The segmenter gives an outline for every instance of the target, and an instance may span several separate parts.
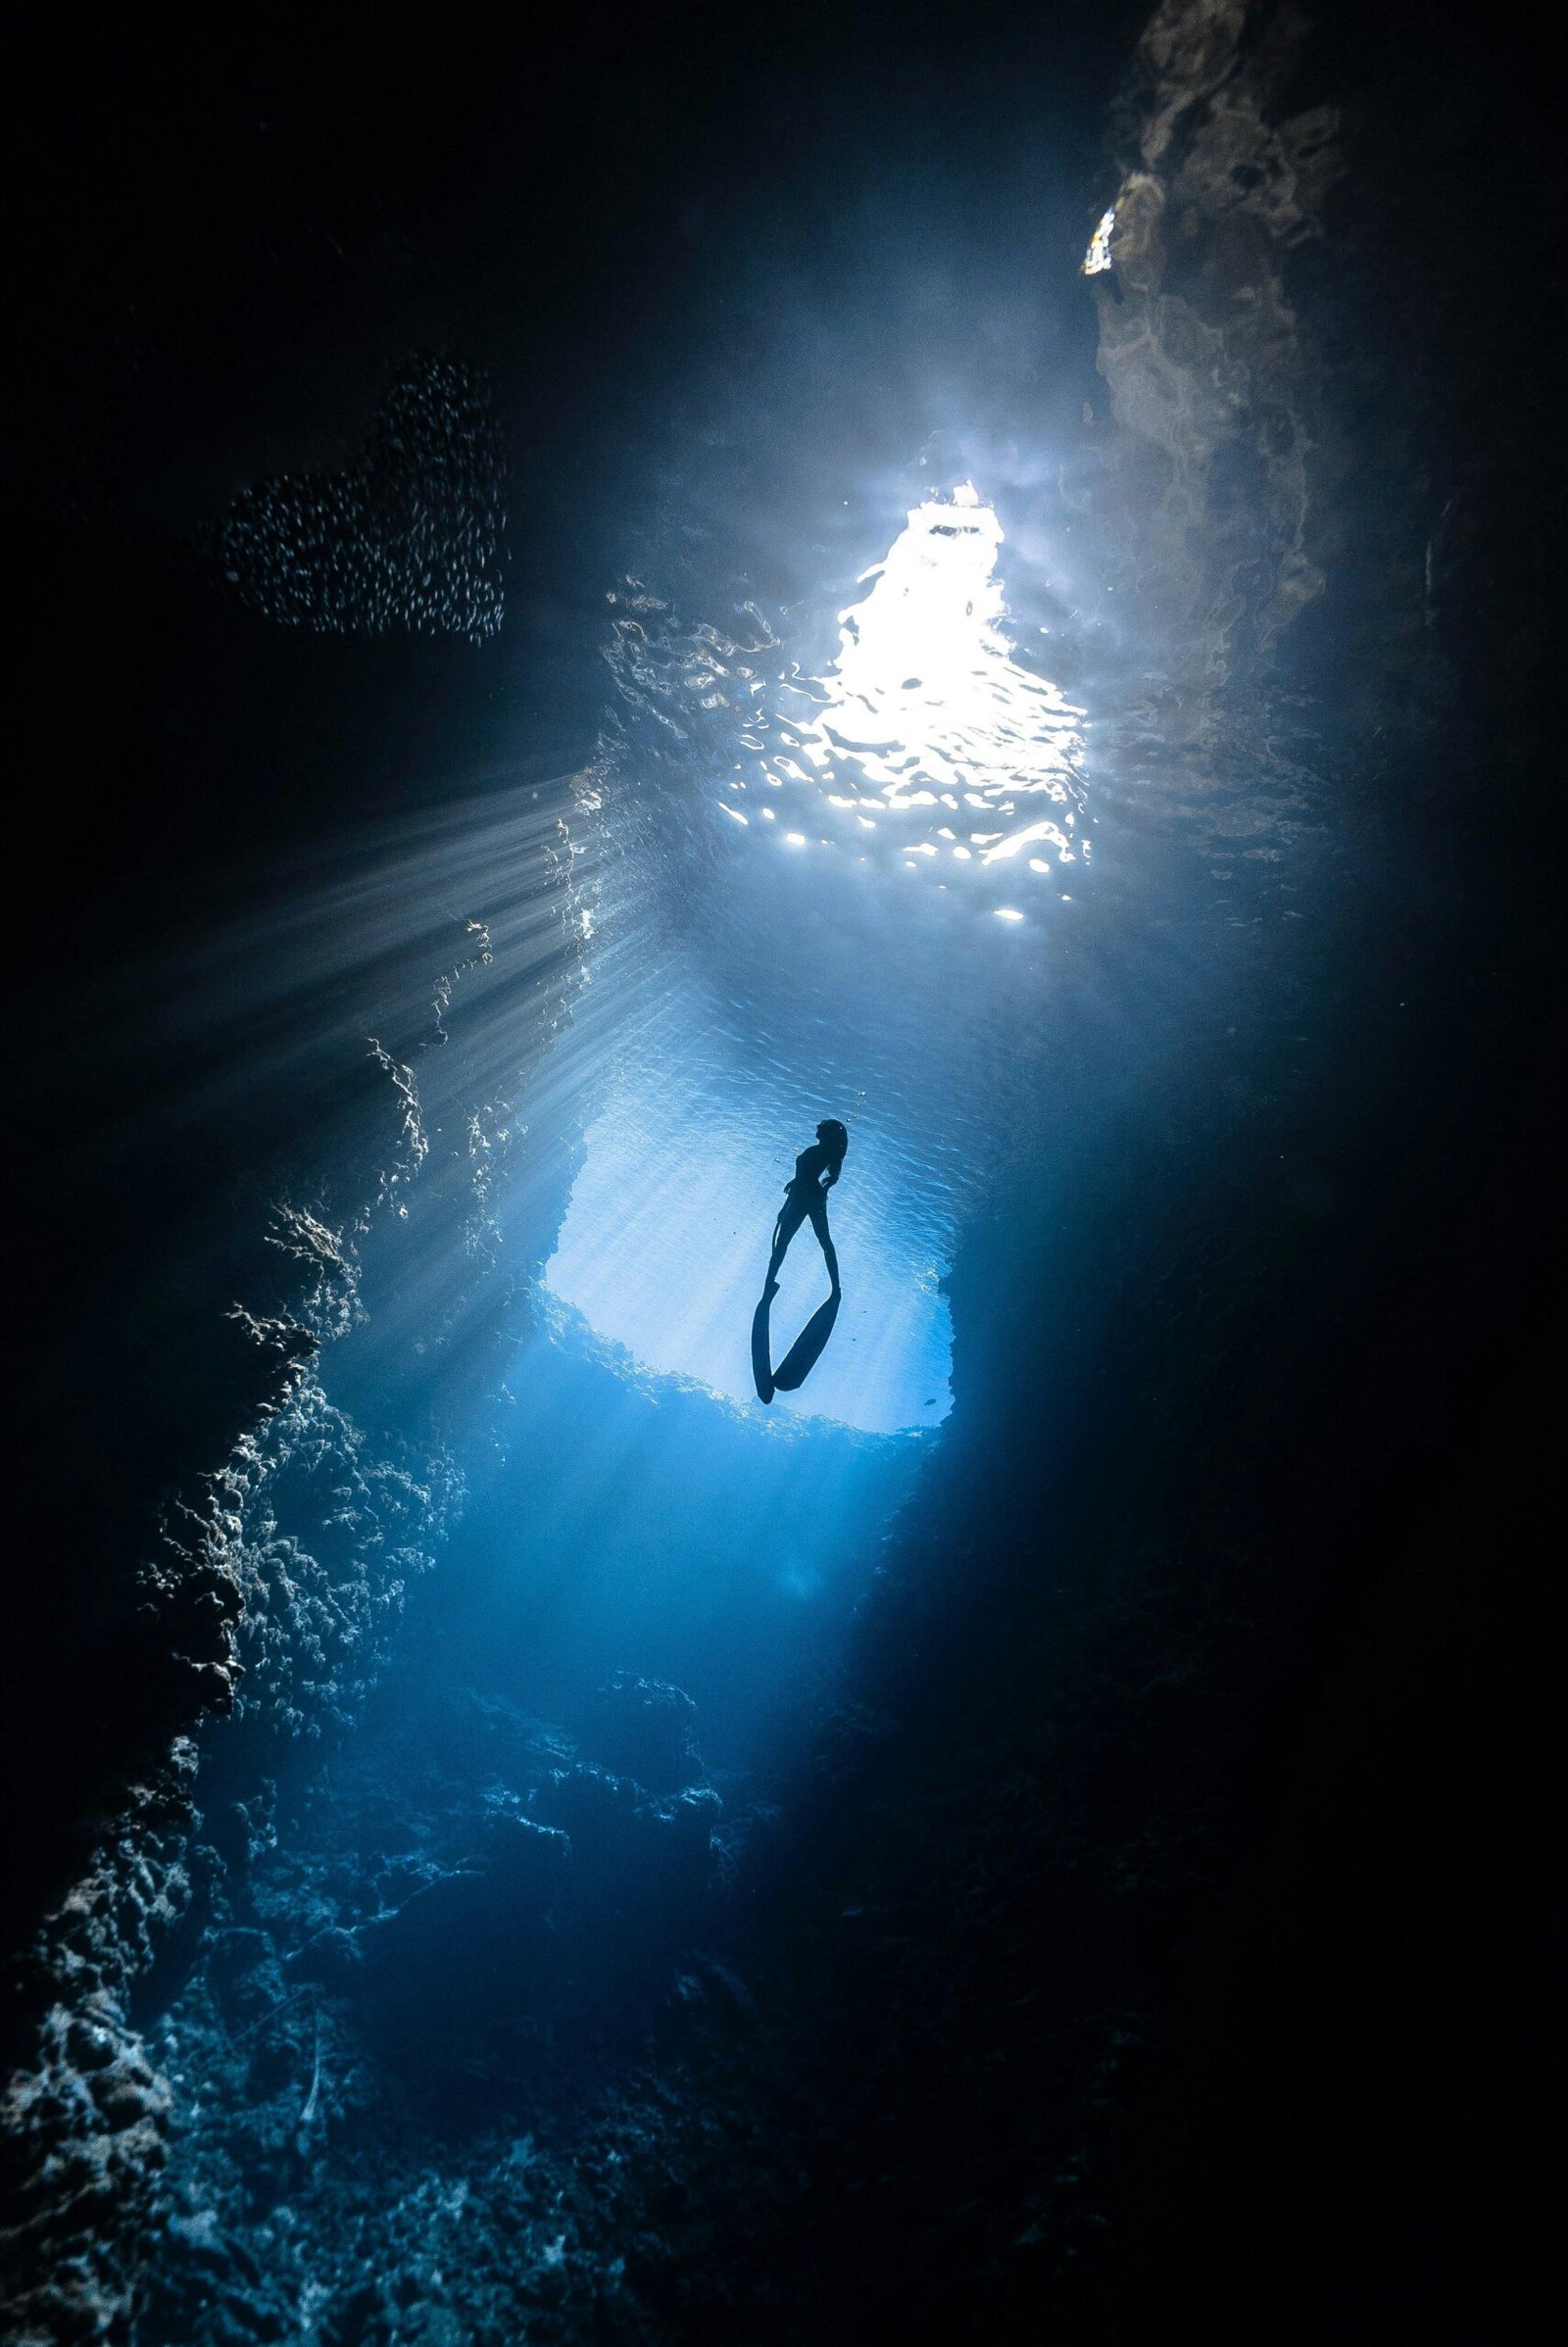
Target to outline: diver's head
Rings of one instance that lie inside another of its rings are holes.
[[[848,1140],[847,1128],[841,1121],[829,1119],[818,1123],[815,1136],[830,1153],[835,1162],[841,1162],[847,1149]]]

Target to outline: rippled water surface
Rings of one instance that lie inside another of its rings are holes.
[[[612,593],[611,663],[624,708],[609,798],[632,836],[609,828],[601,919],[617,929],[661,923],[665,953],[591,1112],[585,1156],[548,1280],[596,1331],[643,1364],[743,1401],[753,1391],[746,1333],[782,1183],[821,1115],[841,1115],[853,1134],[846,1175],[831,1204],[848,1299],[832,1346],[805,1390],[779,1405],[879,1433],[937,1425],[947,1411],[951,1324],[940,1287],[998,1139],[992,1066],[1004,999],[1040,997],[1053,942],[1092,864],[1082,772],[1085,715],[1044,673],[1038,644],[1020,645],[1004,600],[1003,527],[972,482],[922,497],[833,621],[837,647],[815,669],[808,662],[830,620],[820,593],[773,617],[749,601],[715,620],[677,615],[650,578]],[[808,1228],[788,1257],[775,1350],[825,1290]]]

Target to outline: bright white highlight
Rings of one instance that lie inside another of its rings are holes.
[[[1109,249],[1109,241],[1115,226],[1115,209],[1113,205],[1104,212],[1094,232],[1084,261],[1081,266],[1081,273],[1088,277],[1108,271],[1113,265]]]
[[[839,655],[828,674],[805,687],[813,706],[783,718],[765,772],[774,783],[815,783],[829,806],[868,807],[903,820],[895,852],[931,857],[937,851],[928,837],[929,810],[968,808],[990,818],[994,827],[969,833],[973,849],[955,848],[957,859],[986,865],[1033,849],[1032,869],[1044,847],[1068,859],[1078,811],[1083,711],[1067,702],[1056,685],[1018,663],[1004,630],[1003,586],[995,571],[1004,534],[995,511],[966,482],[948,500],[932,497],[913,509],[884,562],[861,576],[867,595],[840,614]],[[953,840],[951,826],[930,826],[939,839]]]

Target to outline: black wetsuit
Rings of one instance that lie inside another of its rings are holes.
[[[803,1222],[808,1217],[822,1249],[835,1293],[839,1286],[838,1265],[827,1217],[826,1191],[838,1177],[839,1163],[820,1141],[798,1154],[795,1174],[786,1187],[785,1201],[775,1225],[768,1278],[772,1282],[791,1241]],[[821,1179],[824,1174],[829,1177],[826,1186]]]

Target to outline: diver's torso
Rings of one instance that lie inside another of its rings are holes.
[[[822,1173],[829,1167],[828,1151],[819,1144],[813,1144],[797,1156],[795,1175],[785,1186],[787,1191],[810,1193],[819,1190]]]

